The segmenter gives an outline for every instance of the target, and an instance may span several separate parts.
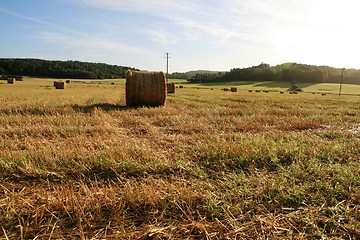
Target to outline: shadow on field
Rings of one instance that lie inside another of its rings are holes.
[[[283,82],[271,81],[267,81],[269,82],[265,82],[255,83],[254,86],[256,87],[260,87],[277,88],[287,88],[291,87],[291,83]]]
[[[100,104],[95,104],[84,106],[80,106],[76,104],[71,107],[76,111],[80,112],[87,113],[91,112],[96,109],[100,109],[107,112],[112,111],[116,111],[128,109],[130,108],[126,106],[116,105],[117,104],[102,103],[98,103]]]

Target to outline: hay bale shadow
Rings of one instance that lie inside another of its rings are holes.
[[[105,103],[99,103],[97,104],[88,105],[84,106],[81,106],[77,104],[73,105],[72,108],[76,111],[85,113],[89,113],[95,110],[96,109],[100,109],[106,112],[115,111],[121,111],[126,109],[130,109],[129,107],[120,105]]]

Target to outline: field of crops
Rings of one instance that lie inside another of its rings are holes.
[[[248,92],[249,88],[260,87],[254,83],[238,85],[238,92],[222,91],[222,85],[210,86],[184,84],[184,88],[177,88],[175,94],[168,95],[165,107],[153,108],[126,108],[124,80],[97,82],[72,81],[65,90],[55,90],[52,79],[26,79],[13,85],[0,81],[0,239],[360,239],[360,96],[336,95],[338,88],[321,85],[301,86],[305,90],[332,93],[325,95],[308,93]],[[358,86],[345,86],[344,91],[356,95]],[[276,88],[262,83],[261,88],[286,90],[288,86]]]

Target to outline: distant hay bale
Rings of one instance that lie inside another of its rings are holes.
[[[66,83],[71,83],[71,80],[66,80]]]
[[[60,81],[54,81],[54,85],[55,89],[65,89],[66,87],[66,82]]]
[[[326,96],[326,93],[323,93],[320,95],[325,96]]]
[[[231,89],[231,92],[237,92],[237,88],[235,87],[231,87],[230,91]]]
[[[8,84],[15,84],[16,83],[16,79],[14,78],[9,78],[7,81]]]
[[[126,76],[126,102],[127,106],[162,106],[165,104],[166,96],[166,91],[165,74],[162,72],[152,72],[132,71],[128,70]]]
[[[175,93],[175,83],[168,83],[166,84],[167,88],[167,93]]]
[[[115,85],[114,81],[113,83],[112,81],[111,85]]]
[[[255,92],[259,93],[260,92],[262,91],[260,90],[255,90]]]
[[[250,91],[250,93],[254,91],[250,90],[248,90],[249,93]]]
[[[184,88],[184,86],[182,85],[180,85],[179,88]]]
[[[225,88],[222,90],[226,91],[229,91],[229,88]]]
[[[283,90],[282,92],[281,90],[280,94],[284,94]]]

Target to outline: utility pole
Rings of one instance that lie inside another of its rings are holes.
[[[339,96],[341,96],[342,86],[343,80],[344,68],[342,68],[342,72],[340,82]]]
[[[166,82],[168,82],[168,77],[169,63],[169,58],[171,58],[169,55],[171,54],[167,52],[165,53],[166,55],[165,59],[166,58],[167,59],[166,70]]]

